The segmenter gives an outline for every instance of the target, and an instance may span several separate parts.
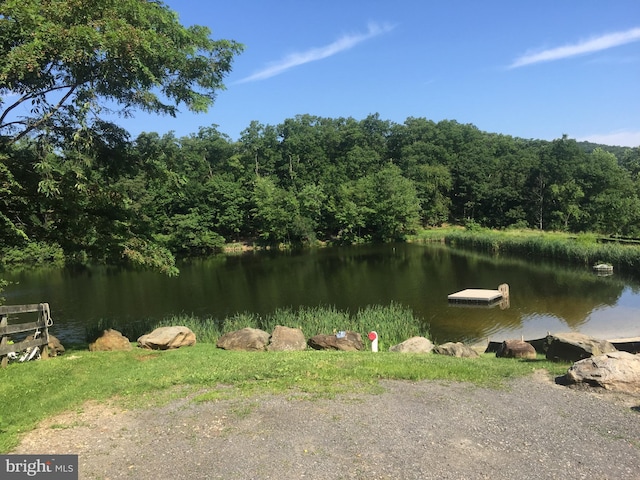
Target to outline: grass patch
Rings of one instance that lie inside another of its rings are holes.
[[[441,242],[454,247],[498,255],[503,254],[523,257],[555,259],[574,264],[590,266],[600,263],[607,263],[622,271],[635,272],[640,266],[640,246],[636,244],[611,243],[611,239],[588,233],[578,234],[511,229],[503,230],[493,230],[481,228],[467,229],[450,227],[448,228],[425,230],[409,239],[414,242]]]
[[[167,402],[174,398],[190,396],[199,401],[267,394],[286,394],[305,398],[332,397],[339,393],[380,391],[379,379],[461,381],[484,386],[501,386],[506,379],[529,374],[536,369],[547,369],[553,376],[565,373],[569,365],[552,363],[542,359],[534,362],[499,359],[489,354],[477,359],[461,359],[435,355],[400,354],[387,352],[331,352],[315,351],[293,352],[236,352],[217,349],[213,344],[199,343],[192,347],[170,351],[154,352],[137,349],[127,352],[103,352],[71,351],[62,356],[47,360],[10,365],[0,372],[0,452],[7,452],[17,445],[22,434],[34,428],[44,419],[69,410],[80,409],[86,401],[106,402],[114,400],[128,408],[146,408]]]
[[[86,331],[87,342],[92,342],[105,330],[111,328],[117,330],[130,340],[134,340],[158,327],[164,326],[181,325],[191,329],[200,343],[216,343],[219,337],[225,333],[248,327],[257,328],[270,332],[278,325],[301,329],[307,338],[320,334],[330,334],[337,331],[348,330],[364,333],[366,343],[366,333],[372,330],[377,331],[381,339],[379,349],[384,350],[413,336],[429,336],[429,327],[424,320],[415,316],[412,310],[395,303],[386,306],[376,305],[368,306],[352,314],[330,306],[302,307],[296,310],[290,309],[279,309],[271,314],[263,316],[251,313],[239,313],[221,320],[210,317],[202,318],[190,315],[171,316],[161,319],[147,319],[139,321],[117,322],[110,320],[102,320]]]

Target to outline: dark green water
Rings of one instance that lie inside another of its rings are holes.
[[[103,318],[134,320],[184,313],[205,317],[223,318],[238,312],[271,313],[278,308],[287,307],[329,305],[352,312],[371,304],[401,303],[430,325],[431,335],[436,342],[513,338],[539,338],[547,333],[573,330],[606,338],[640,336],[640,287],[636,281],[619,276],[598,277],[588,268],[577,268],[512,259],[500,259],[452,250],[447,247],[397,244],[389,245],[322,249],[299,253],[262,252],[223,257],[181,265],[179,278],[168,278],[159,274],[100,268],[80,271],[38,271],[3,276],[14,283],[5,290],[5,304],[50,303],[54,322],[53,333],[68,341],[84,340],[85,327]],[[501,282],[510,284],[510,309],[449,306],[447,295],[466,288],[496,289]]]

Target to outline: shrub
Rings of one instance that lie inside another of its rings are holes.
[[[56,244],[49,244],[42,242],[28,242],[18,249],[17,247],[2,249],[0,259],[0,267],[5,268],[10,268],[18,266],[27,267],[41,266],[62,267],[65,263],[65,256],[61,247]]]

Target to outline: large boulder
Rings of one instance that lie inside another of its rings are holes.
[[[266,349],[270,351],[301,351],[307,349],[306,339],[301,329],[277,325],[274,329],[271,335],[270,343]]]
[[[140,336],[137,341],[139,347],[148,349],[159,350],[176,349],[185,346],[193,346],[196,342],[196,337],[194,332],[186,326],[170,326],[166,327],[161,327],[157,328],[150,333]]]
[[[102,335],[93,342],[89,344],[89,351],[127,351],[132,349],[132,346],[128,338],[122,335],[119,331],[112,329],[108,329],[103,331]]]
[[[565,379],[567,384],[584,385],[599,387],[609,390],[630,393],[640,393],[640,355],[617,351],[584,359],[577,362],[568,370]]]
[[[360,334],[352,331],[346,331],[331,335],[321,334],[315,336],[309,339],[307,343],[312,348],[318,350],[329,350],[352,351],[359,351],[363,349],[364,345]]]
[[[432,351],[437,354],[457,357],[468,358],[474,358],[479,357],[479,353],[472,348],[460,342],[448,342],[441,345],[436,346]]]
[[[546,358],[553,361],[568,361],[573,362],[594,356],[617,351],[615,347],[608,341],[598,339],[582,334],[575,332],[570,332],[551,335],[547,336],[546,342],[547,346],[546,350]]]
[[[264,351],[268,345],[270,336],[268,332],[258,329],[248,327],[242,329],[226,333],[219,338],[216,344],[218,348],[229,350],[256,351]]]
[[[65,350],[64,346],[61,343],[58,338],[51,334],[48,334],[48,343],[47,345],[48,349],[47,353],[49,357],[55,357],[64,354]],[[34,340],[34,335],[30,335],[25,338],[25,340]],[[128,348],[131,348],[130,344]]]
[[[393,346],[388,349],[392,352],[407,353],[430,353],[433,351],[434,347],[433,343],[428,339],[424,337],[419,336],[415,336],[410,338],[399,344]]]
[[[64,354],[65,350],[64,346],[61,343],[58,338],[53,335],[49,334],[48,349],[49,356],[53,357]],[[128,345],[130,350],[131,345],[127,340]]]
[[[536,359],[536,349],[530,344],[521,340],[505,340],[500,346],[496,353],[496,357],[505,358],[528,359]]]

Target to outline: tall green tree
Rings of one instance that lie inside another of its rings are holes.
[[[580,195],[578,189],[568,190],[562,186],[577,177],[580,166],[585,160],[586,155],[574,139],[569,139],[567,135],[563,135],[562,137],[551,142],[541,145],[539,151],[539,160],[536,165],[531,171],[527,189],[531,194],[533,201],[531,202],[530,213],[534,220],[534,224],[541,230],[564,229],[565,219],[573,216],[569,212],[575,209],[577,199]],[[575,187],[581,187],[577,183]]]
[[[598,232],[608,234],[636,234],[638,230],[638,221],[640,217],[640,202],[630,173],[619,165],[615,155],[600,148],[595,148],[585,159],[579,170],[579,181],[585,193],[585,200],[581,208],[583,214],[582,221],[578,226],[581,230]]]
[[[123,261],[136,265],[151,266],[170,273],[174,272],[173,259],[161,236],[170,227],[184,229],[185,235],[198,231],[207,250],[219,240],[199,224],[202,213],[195,205],[178,204],[186,184],[180,159],[171,153],[180,148],[177,141],[165,138],[161,149],[157,138],[141,138],[137,148],[146,145],[149,151],[132,153],[126,133],[104,119],[114,114],[128,116],[140,111],[176,116],[181,108],[204,113],[212,105],[235,56],[242,51],[242,45],[232,40],[213,40],[207,27],[182,25],[176,14],[160,1],[126,0],[5,0],[0,3],[0,153],[3,157],[4,183],[24,198],[22,215],[13,214],[17,201],[0,212],[0,219],[31,238],[61,244],[70,255],[87,255],[94,260]],[[29,151],[27,166],[18,166],[19,151]],[[19,217],[25,228],[15,223]]]
[[[447,221],[450,215],[450,207],[451,203],[450,196],[452,185],[452,179],[449,169],[443,165],[435,165],[423,164],[413,168],[410,176],[414,183],[422,213],[421,215],[424,224],[430,226],[438,226]]]
[[[532,170],[538,163],[538,150],[530,141],[495,134],[492,138],[492,150],[496,160],[493,171],[491,175],[494,180],[493,186],[489,189],[483,211],[488,221],[486,226],[497,227],[504,227],[515,225],[522,227],[532,227],[532,219],[529,214],[531,200],[528,185]]]
[[[390,241],[402,239],[405,235],[415,232],[420,223],[420,204],[414,183],[402,175],[400,168],[390,163],[379,170],[357,180],[341,186],[338,194],[332,200],[332,209],[339,229],[337,236],[343,241],[354,242],[371,240],[378,241]]]
[[[329,209],[331,216],[331,220],[329,224],[331,230],[338,241],[347,244],[357,243],[371,239],[367,221],[375,212],[371,207],[369,197],[370,191],[369,187],[370,183],[363,179],[338,185],[335,194],[329,198]]]
[[[420,205],[414,183],[403,176],[399,167],[389,164],[370,176],[365,184],[368,188],[371,201],[370,206],[373,214],[369,221],[369,225],[373,228],[374,233],[373,237],[381,241],[400,240],[407,234],[414,233],[420,222]]]
[[[306,184],[316,182],[331,163],[330,157],[331,153],[336,151],[338,142],[336,132],[336,121],[306,114],[298,115],[292,119],[287,119],[277,127],[278,135],[280,142],[279,147],[280,153],[277,171],[282,181],[288,185],[294,185],[299,188]]]
[[[265,125],[255,120],[250,122],[249,126],[241,132],[240,143],[241,158],[240,162],[251,179],[255,177],[267,175],[275,172],[278,149],[277,133],[276,128],[270,125]]]
[[[265,243],[274,244],[283,242],[288,243],[294,243],[299,240],[298,222],[300,217],[299,202],[293,192],[280,187],[269,177],[257,177],[254,182],[253,199],[254,206],[253,217],[257,234]]]
[[[620,161],[620,165],[631,174],[633,180],[636,181],[640,178],[640,147],[633,148],[629,148],[624,152]]]
[[[93,119],[113,108],[121,115],[132,115],[137,109],[149,112],[176,115],[180,104],[194,112],[204,112],[212,105],[217,91],[224,88],[223,78],[230,70],[233,57],[242,51],[242,46],[232,40],[211,40],[209,28],[199,26],[186,27],[181,25],[176,14],[160,1],[124,0],[5,0],[0,3],[0,134],[6,141],[14,142],[25,136],[46,132],[60,135],[68,141],[79,138],[81,130],[88,127]],[[29,113],[24,113],[23,105],[30,105]]]
[[[209,231],[214,232],[226,240],[238,239],[242,231],[246,232],[248,215],[248,205],[250,194],[248,186],[249,182],[244,176],[245,171],[235,158],[238,148],[227,136],[218,132],[215,126],[199,129],[198,134],[181,139],[180,168],[186,178],[186,184],[183,190],[184,194],[182,202],[193,217],[193,210],[197,209],[201,219],[202,227]]]
[[[244,182],[234,179],[232,175],[227,173],[214,175],[206,181],[205,187],[207,195],[207,203],[209,210],[211,228],[228,240],[239,240],[241,236],[250,236],[249,214],[251,193]]]

